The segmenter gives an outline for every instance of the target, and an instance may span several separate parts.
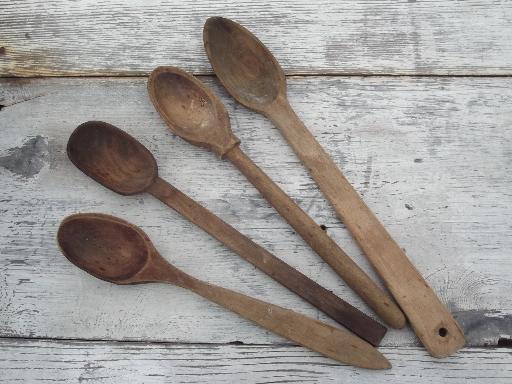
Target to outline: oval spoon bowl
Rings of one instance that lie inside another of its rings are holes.
[[[284,72],[275,58],[260,40],[244,27],[228,19],[220,17],[211,17],[206,21],[203,31],[204,46],[210,62],[216,74],[222,83],[232,95],[236,94],[235,98],[246,107],[262,112],[281,94],[286,94],[286,84]]]
[[[136,230],[132,225],[125,221],[108,215],[91,213],[89,214],[78,214],[67,217],[60,225],[57,236],[58,243],[63,253],[67,259],[81,269],[100,279],[119,284],[138,273],[148,261],[150,249],[146,246],[149,239],[142,233]]]
[[[200,81],[193,76],[177,67],[157,67],[151,74],[148,81],[148,93],[153,104],[163,119],[174,133],[192,144],[210,149],[221,156],[240,142],[231,132],[228,114],[219,98]]]
[[[130,195],[142,192],[152,185],[158,174],[156,161],[150,152],[141,144],[123,131],[112,125],[99,121],[89,121],[78,126],[70,136],[67,146],[67,153],[70,160],[84,173],[106,187],[123,195]]]

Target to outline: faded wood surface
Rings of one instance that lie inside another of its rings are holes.
[[[70,132],[84,120],[99,119],[118,125],[142,141],[156,155],[162,176],[291,265],[367,313],[373,315],[318,256],[314,254],[232,165],[171,135],[148,100],[144,78],[0,79],[0,346],[0,382],[33,381],[96,382],[271,382],[488,383],[512,382],[510,350],[483,346],[509,345],[512,334],[511,264],[512,180],[512,78],[394,77],[290,77],[289,81],[290,103],[402,247],[464,328],[469,346],[445,361],[431,359],[409,330],[389,331],[380,349],[394,366],[384,374],[339,365],[280,338],[184,290],[163,285],[119,287],[93,279],[69,263],[58,251],[54,235],[63,216],[80,211],[98,211],[118,215],[144,228],[166,259],[198,277],[329,322],[333,322],[150,196],[120,197],[88,180],[65,157],[65,145]],[[158,65],[176,65],[200,75],[212,73],[202,46],[202,26],[208,16],[220,15],[234,19],[250,29],[271,49],[288,74],[512,75],[512,4],[508,1],[307,1],[180,1],[16,1],[0,0],[0,76],[117,76],[146,75]],[[235,134],[242,139],[242,148],[374,278],[373,271],[314,183],[271,123],[231,101],[211,77],[203,77],[226,101]],[[236,340],[259,345],[229,345]]]
[[[512,2],[499,0],[477,1],[369,1],[363,0],[351,1],[311,0],[262,2],[217,0],[192,0],[165,2],[136,0],[126,1],[53,1],[33,0],[29,2],[0,0],[0,76],[119,75],[147,74],[158,65],[177,65],[198,74],[212,73],[202,46],[202,26],[207,17],[221,15],[236,20],[250,29],[271,49],[288,74],[307,73],[445,74],[500,75],[512,73]]]
[[[283,340],[181,289],[161,285],[118,287],[92,278],[69,263],[56,248],[55,235],[60,220],[69,213],[96,211],[117,215],[140,226],[152,238],[158,250],[175,265],[200,278],[327,321],[324,316],[150,196],[121,197],[89,180],[67,160],[64,149],[69,135],[79,123],[91,119],[107,120],[135,136],[155,154],[162,176],[290,264],[366,312],[366,308],[318,256],[313,253],[234,167],[172,135],[149,102],[144,78],[104,79],[8,79],[0,81],[0,127],[2,134],[0,153],[0,233],[0,336],[159,341],[194,343],[223,343],[239,340],[246,343],[281,344]],[[288,80],[290,99],[302,119],[342,169],[465,329],[469,346],[497,345],[498,339],[510,337],[512,325],[510,262],[512,199],[511,144],[512,102],[512,78],[423,78],[297,77]],[[212,78],[203,78],[226,102],[235,134],[242,140],[242,148],[327,231],[366,271],[375,276],[331,208],[272,124],[232,102]],[[390,331],[382,343],[388,346],[414,346],[418,344],[410,331]]]
[[[509,384],[512,379],[512,356],[508,350],[476,348],[463,350],[451,357],[441,361],[433,359],[421,348],[381,348],[391,361],[394,368],[384,374],[336,364],[328,359],[299,347],[288,346],[224,345],[173,345],[157,343],[117,343],[61,341],[19,340],[0,340],[0,383],[31,382],[37,380],[54,382],[145,383],[234,383],[239,378],[248,383],[344,383],[348,384],[371,383],[394,384],[410,383],[453,384],[480,383]]]

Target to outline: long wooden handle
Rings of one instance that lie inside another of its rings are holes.
[[[386,332],[386,328],[315,282],[258,245],[225,222],[217,216],[184,194],[162,179],[158,178],[148,191],[154,196],[195,224],[261,270],[292,291],[358,335],[374,345],[378,345],[380,341]]]
[[[241,150],[238,145],[223,155],[234,164],[260,192],[280,214],[296,231],[317,254],[322,257],[353,290],[389,325],[394,328],[403,328],[406,322],[405,317],[393,300],[373,282],[370,278],[320,227],[311,217],[307,214],[278,186]]]
[[[340,362],[346,363],[363,368],[376,369],[384,369],[392,367],[387,359],[378,351],[368,343],[350,333],[284,308],[220,287],[196,280],[186,288],[188,288],[200,295],[248,319],[277,334]]]
[[[297,116],[285,98],[281,98],[266,114],[275,123],[318,185],[377,271],[407,316],[415,332],[432,356],[437,357],[446,357],[464,346],[464,336],[461,328],[401,249],[356,192],[329,156]]]

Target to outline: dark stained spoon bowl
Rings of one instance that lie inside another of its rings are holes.
[[[68,140],[67,153],[71,162],[87,175],[106,187],[123,195],[132,195],[146,191],[155,181],[159,175],[156,161],[151,153],[145,147],[132,137],[123,131],[107,123],[99,121],[89,121],[77,127]]]

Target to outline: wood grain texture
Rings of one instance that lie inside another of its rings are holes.
[[[509,1],[491,0],[470,0],[459,2],[437,0],[392,2],[384,1],[283,1],[262,2],[219,0],[192,0],[165,2],[135,0],[119,2],[82,0],[70,2],[65,0],[52,1],[34,0],[29,2],[0,0],[0,76],[119,75],[147,74],[158,65],[176,65],[198,74],[211,73],[202,45],[201,29],[207,17],[221,15],[238,21],[255,33],[273,52],[288,74],[320,73],[437,74],[503,75],[512,73],[512,46],[509,39],[512,34],[512,5]]]
[[[362,271],[359,267],[326,233],[317,223],[313,220],[285,193],[237,146],[226,154],[226,158],[233,163],[260,192],[266,199],[305,241],[343,280],[382,320],[391,327],[398,329],[404,328],[406,321],[405,317],[395,302]],[[362,322],[360,318],[357,322]]]
[[[248,238],[214,214],[180,191],[162,179],[158,178],[148,189],[148,192],[179,213],[190,221],[221,242],[227,247],[291,291],[314,306],[337,322],[377,347],[386,333],[388,329],[367,315],[306,276]]]
[[[122,343],[27,340],[0,340],[0,383],[33,382],[79,382],[118,383],[122,382],[139,383],[236,383],[340,383],[355,384],[359,383],[404,384],[442,383],[451,384],[482,383],[508,384],[512,379],[512,355],[505,349],[474,348],[466,349],[443,361],[436,360],[429,356],[424,349],[411,347],[389,348],[382,349],[393,363],[393,369],[384,373],[365,370],[334,363],[330,360],[303,348],[290,346],[241,345],[177,345],[161,343]]]
[[[422,343],[433,357],[443,358],[451,355],[464,346],[465,340],[461,327],[415,267],[402,249],[391,236],[374,213],[367,205],[343,174],[340,169],[294,112],[284,94],[269,109],[268,115],[281,132],[336,212],[339,218],[345,225],[406,315],[410,325]]]
[[[83,121],[97,119],[121,126],[147,146],[156,156],[162,176],[290,264],[366,312],[365,307],[331,270],[316,256],[232,166],[172,136],[147,98],[145,79],[99,79],[5,79],[0,82],[0,127],[2,134],[0,153],[0,253],[0,334],[4,336],[195,342],[280,343],[284,341],[219,308],[207,306],[205,301],[179,289],[157,285],[153,287],[118,287],[96,280],[75,268],[58,252],[54,236],[61,218],[75,212],[98,211],[120,216],[140,226],[173,264],[197,277],[327,321],[324,316],[159,203],[149,199],[119,196],[92,182],[67,160],[64,147],[72,130]],[[512,78],[421,78],[299,77],[288,80],[289,96],[297,112],[402,247],[406,249],[415,265],[463,326],[470,346],[495,345],[499,338],[511,337],[512,321],[510,266],[512,203],[511,141],[512,105]],[[347,232],[271,122],[234,104],[211,77],[204,81],[222,96],[231,116],[233,130],[242,140],[242,148],[339,243],[370,275],[375,276]],[[390,331],[382,344],[406,346],[418,345],[411,331]]]

